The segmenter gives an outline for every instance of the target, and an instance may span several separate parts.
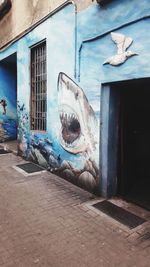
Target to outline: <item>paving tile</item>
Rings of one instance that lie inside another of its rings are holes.
[[[150,246],[148,234],[150,227],[149,221],[143,225],[132,231],[122,227],[113,220],[107,218],[101,214],[96,212],[86,204],[98,198],[93,195],[48,172],[41,175],[25,177],[12,168],[13,165],[24,162],[21,158],[9,153],[5,158],[1,156],[0,171],[0,263],[0,267],[30,267],[34,266],[43,267],[78,267],[76,266],[85,267],[117,267],[115,266],[124,267],[148,267],[150,260]]]

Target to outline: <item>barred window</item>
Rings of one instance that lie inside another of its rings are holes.
[[[31,48],[31,130],[33,130],[46,131],[46,127],[47,107],[47,79],[46,58],[46,43],[45,41]]]

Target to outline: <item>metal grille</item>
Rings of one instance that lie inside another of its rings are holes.
[[[38,45],[31,48],[31,128],[32,130],[36,130],[45,131],[46,129],[47,106],[47,80],[46,59],[46,42],[43,42]]]

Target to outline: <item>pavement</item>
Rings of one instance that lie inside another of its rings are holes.
[[[94,208],[92,204],[102,200],[101,198],[97,197],[46,171],[35,175],[26,176],[18,171],[13,166],[26,162],[21,158],[11,153],[0,156],[0,267],[30,267],[34,266],[47,267],[136,267],[150,267],[150,213],[140,208],[116,198],[110,200],[141,216],[147,220],[145,223],[133,229],[130,229]]]

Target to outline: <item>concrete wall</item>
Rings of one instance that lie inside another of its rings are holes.
[[[0,48],[2,47],[16,37],[33,25],[42,18],[47,15],[55,9],[66,1],[62,0],[43,0],[45,1],[37,0],[12,0],[12,6],[9,12],[5,15],[3,19],[0,20]],[[77,6],[78,11],[83,9],[94,2],[94,0],[75,0],[74,3],[78,5]]]

